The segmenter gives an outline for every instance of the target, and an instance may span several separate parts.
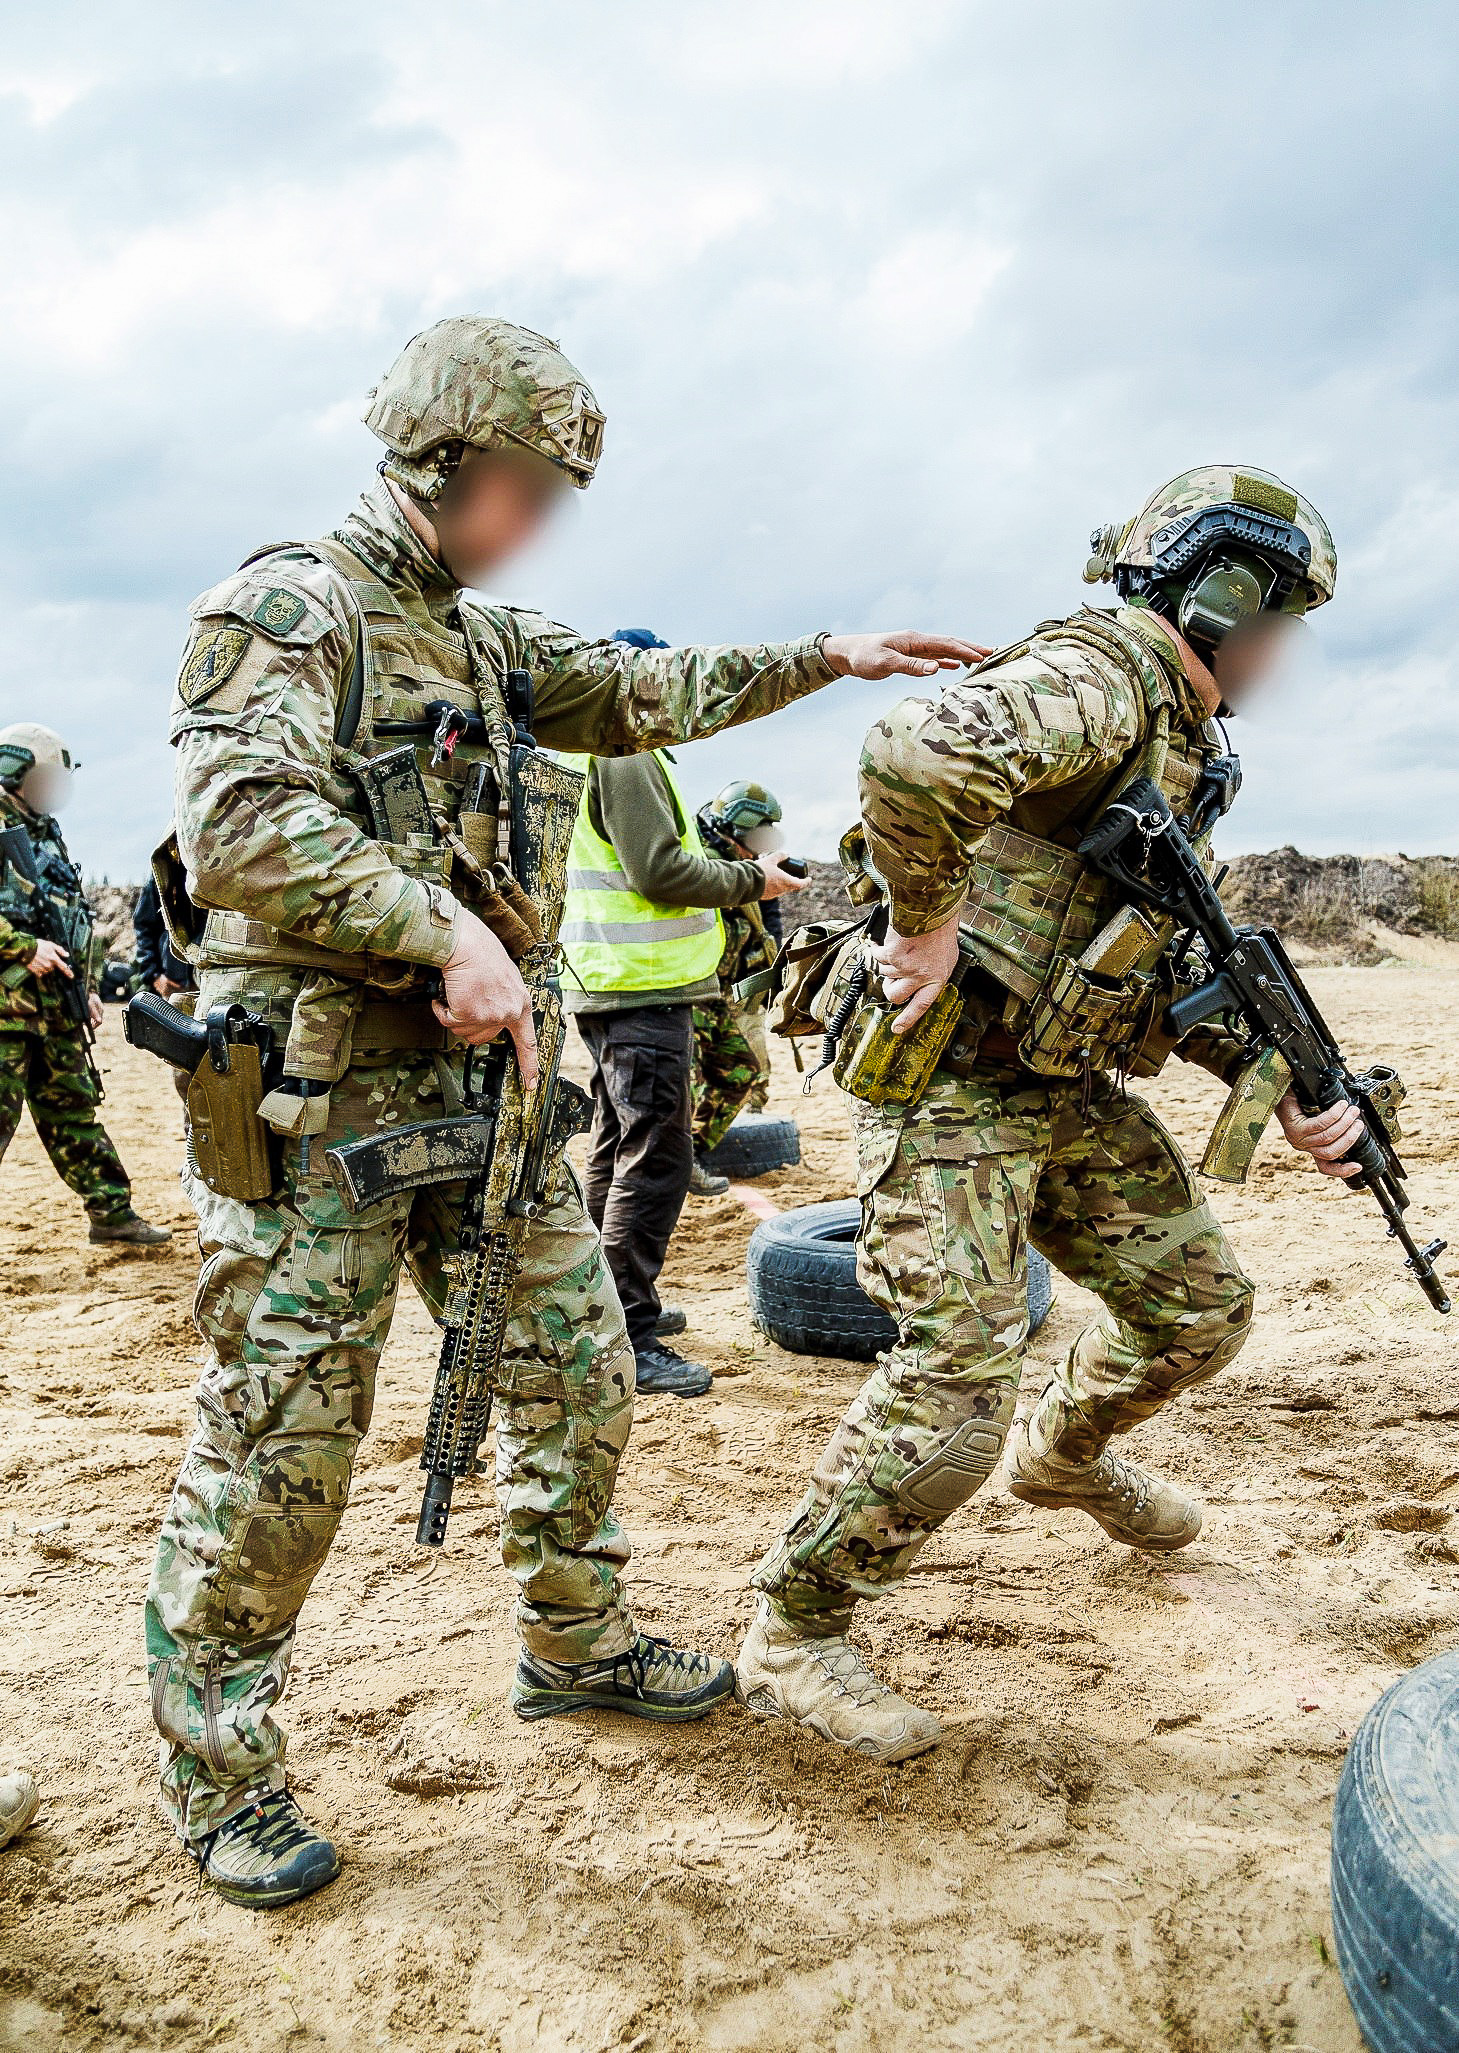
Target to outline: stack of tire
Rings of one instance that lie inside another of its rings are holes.
[[[708,1152],[704,1165],[712,1172],[740,1182],[801,1162],[799,1130],[794,1120],[761,1113],[741,1115],[734,1120],[716,1147]]]
[[[870,1361],[896,1341],[896,1324],[862,1290],[856,1278],[855,1240],[860,1221],[860,1204],[855,1198],[797,1208],[763,1222],[752,1236],[747,1258],[748,1295],[755,1324],[778,1344],[791,1352]],[[1031,1333],[1038,1330],[1050,1308],[1053,1287],[1047,1263],[1031,1249],[1028,1284]]]
[[[1347,1994],[1371,2053],[1453,2053],[1459,2046],[1459,1651],[1425,1662],[1394,1685],[1367,1714],[1356,1732],[1341,1775],[1333,1813],[1331,1886],[1334,1940]]]

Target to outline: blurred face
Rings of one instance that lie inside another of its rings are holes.
[[[18,787],[21,800],[38,814],[54,814],[62,808],[70,794],[71,772],[61,766],[37,765],[26,774]]]
[[[564,472],[545,458],[527,449],[469,450],[429,512],[443,562],[461,585],[477,585],[499,564],[534,540],[571,485]]]
[[[1279,675],[1299,650],[1305,630],[1301,619],[1291,615],[1265,612],[1239,624],[1224,636],[1210,664],[1225,705],[1237,713]]]

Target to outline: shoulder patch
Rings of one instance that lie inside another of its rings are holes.
[[[178,694],[186,705],[195,705],[206,699],[232,675],[251,645],[253,638],[246,628],[228,625],[207,629],[199,635],[185,661],[178,679]]]
[[[307,609],[303,598],[280,587],[271,587],[254,608],[250,617],[267,633],[280,637],[288,635],[298,624]]]

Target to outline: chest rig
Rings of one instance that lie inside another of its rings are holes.
[[[531,926],[533,915],[510,879],[513,720],[489,650],[476,647],[469,615],[439,619],[421,602],[408,605],[351,549],[332,538],[260,550],[245,563],[324,562],[343,580],[352,618],[350,669],[339,705],[323,797],[365,835],[381,842],[394,866],[473,905],[511,946],[500,921]],[[199,966],[299,971],[283,1064],[285,1076],[325,1087],[340,1078],[354,1050],[444,1049],[447,1037],[428,1006],[436,973],[398,958],[330,949],[308,938],[235,912],[210,910],[193,956]],[[275,1106],[271,1123],[297,1119],[294,1107]]]
[[[1165,669],[1142,638],[1104,613],[1085,610],[989,657],[975,675],[989,674],[1048,643],[1081,646],[1124,673],[1142,707],[1142,739],[1113,771],[1102,770],[1058,788],[1057,817],[1051,817],[1047,795],[1029,794],[983,837],[972,865],[961,929],[968,1017],[948,1055],[953,1064],[974,1058],[978,1039],[994,1024],[1016,1045],[1019,1062],[1037,1074],[1072,1077],[1134,1065],[1161,1005],[1163,965],[1176,935],[1175,925],[1124,902],[1117,886],[1081,858],[1077,844],[1091,822],[1126,784],[1143,775],[1156,782],[1177,817],[1187,809],[1207,760],[1221,751],[1222,742],[1209,719],[1194,720]]]
[[[60,918],[66,948],[79,974],[85,975],[90,964],[93,924],[80,876],[68,856],[57,822],[52,817],[30,814],[0,792],[0,828],[21,830],[31,844],[41,889]],[[31,1017],[44,1010],[59,1010],[60,978],[36,979],[26,964],[12,964],[0,969],[0,1017]],[[12,866],[0,863],[0,916],[19,932],[35,935],[42,933],[30,889]]]

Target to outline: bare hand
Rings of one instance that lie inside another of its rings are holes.
[[[826,660],[839,676],[851,675],[875,681],[895,675],[924,677],[974,664],[990,653],[988,648],[958,639],[909,631],[824,637],[821,646]]]
[[[792,876],[780,867],[782,852],[763,853],[755,858],[764,873],[764,881],[760,895],[761,902],[778,898],[786,894],[803,890],[808,880]]]
[[[152,988],[159,995],[165,998],[169,998],[183,989],[183,985],[162,974],[152,980]]]
[[[88,996],[88,1005],[90,1022],[93,1032],[98,1031],[102,1026],[104,1015],[102,1001],[96,993],[92,992]]]
[[[1360,1164],[1340,1159],[1362,1138],[1366,1123],[1360,1108],[1346,1101],[1313,1115],[1304,1114],[1294,1093],[1289,1091],[1277,1102],[1276,1113],[1287,1139],[1294,1149],[1311,1154],[1318,1168],[1326,1175],[1349,1179],[1361,1173]]]
[[[72,979],[74,975],[66,949],[48,939],[38,939],[35,953],[28,965],[29,971],[38,976],[45,976],[58,971],[68,979]]]
[[[473,1046],[482,1046],[506,1030],[513,1040],[524,1090],[530,1092],[537,1082],[539,1063],[530,997],[523,978],[501,942],[481,921],[464,908],[459,916],[456,947],[443,972],[446,1002],[432,1001],[436,1016],[457,1038]]]
[[[893,1022],[893,1032],[902,1036],[924,1016],[942,992],[959,960],[958,937],[961,907],[948,920],[925,934],[906,938],[889,929],[886,941],[873,951],[888,1002],[903,1007]]]

